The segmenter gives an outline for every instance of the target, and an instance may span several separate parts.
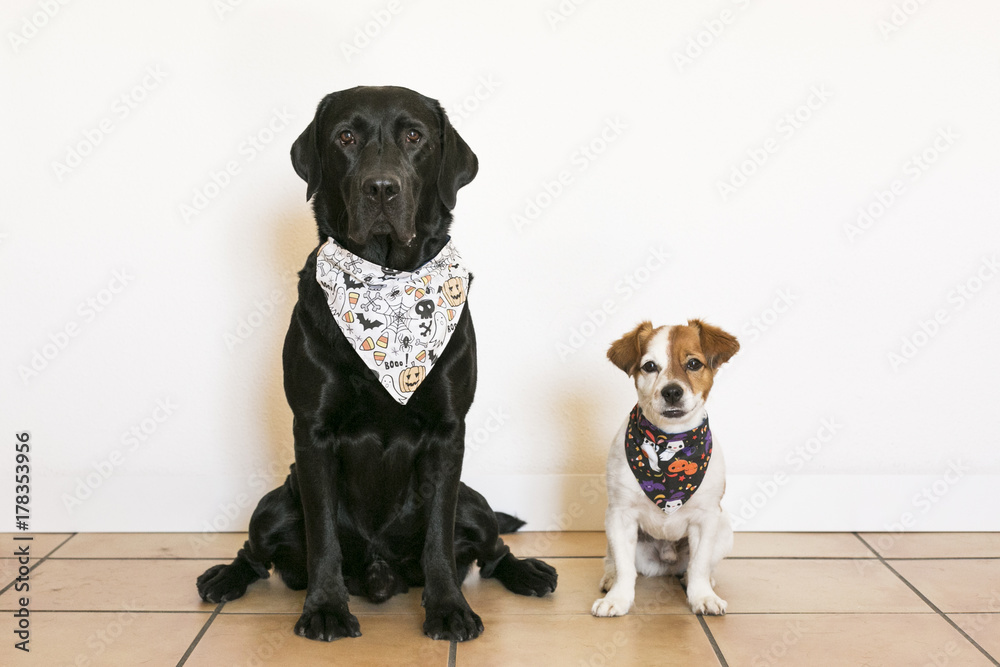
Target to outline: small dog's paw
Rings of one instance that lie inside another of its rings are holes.
[[[613,586],[616,580],[616,572],[612,571],[610,572],[606,571],[604,574],[600,583],[600,588],[602,592],[608,592]]]
[[[477,638],[483,631],[484,627],[480,617],[471,610],[463,599],[462,603],[445,604],[427,608],[426,617],[423,627],[424,634],[433,639],[461,642]]]
[[[713,593],[694,597],[689,597],[688,602],[693,612],[697,614],[708,615],[725,615],[727,608],[727,602]]]
[[[593,605],[591,611],[592,615],[599,617],[604,617],[623,616],[627,614],[632,605],[632,599],[613,597],[609,595],[596,601]]]
[[[356,617],[350,613],[346,605],[339,606],[322,606],[313,610],[304,610],[294,628],[296,634],[313,640],[330,641],[345,637],[361,637],[360,625]]]

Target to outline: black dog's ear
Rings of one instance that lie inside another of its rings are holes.
[[[454,209],[457,201],[457,193],[459,189],[472,181],[478,172],[478,160],[476,156],[450,123],[444,110],[439,104],[437,109],[441,126],[442,156],[438,179],[438,189],[441,200],[449,210]]]
[[[321,137],[317,136],[317,126],[322,126],[322,118],[332,96],[328,95],[319,104],[314,118],[293,144],[291,150],[291,161],[296,172],[307,184],[307,202],[315,193],[322,182],[322,153],[320,149]]]

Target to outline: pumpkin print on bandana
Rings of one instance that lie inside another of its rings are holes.
[[[438,255],[413,272],[403,272],[381,267],[346,250],[331,238],[318,250],[316,279],[324,290],[332,316],[365,365],[372,370],[388,393],[401,404],[406,404],[432,370],[452,336],[463,313],[472,277],[450,239]]]
[[[640,487],[649,499],[666,513],[673,513],[691,498],[701,484],[710,461],[712,449],[712,437],[707,418],[696,428],[685,432],[673,434],[664,432],[645,419],[640,408],[637,404],[630,414],[624,441],[627,462]]]

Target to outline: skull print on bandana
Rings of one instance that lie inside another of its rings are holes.
[[[317,253],[317,280],[325,291],[332,316],[361,359],[376,375],[383,386],[395,400],[405,405],[430,372],[448,343],[463,313],[471,277],[450,239],[438,255],[413,272],[403,272],[381,267],[346,250],[330,238]]]
[[[640,487],[650,500],[668,514],[673,513],[692,497],[701,484],[708,467],[712,451],[712,437],[707,418],[696,428],[685,432],[673,434],[662,431],[648,421],[642,414],[641,408],[637,404],[630,414],[626,431],[624,444],[627,461]]]

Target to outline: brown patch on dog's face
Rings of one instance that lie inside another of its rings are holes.
[[[456,306],[460,305],[466,301],[466,295],[464,283],[462,279],[457,277],[453,277],[446,281],[443,286],[445,296],[451,306]]]
[[[687,386],[689,390],[705,399],[708,395],[713,383],[714,372],[705,364],[705,356],[701,348],[698,329],[688,326],[675,326],[670,329],[669,343],[670,355],[668,371],[669,379]]]
[[[717,327],[703,323],[699,320],[689,320],[688,326],[676,326],[671,328],[669,337],[670,363],[667,376],[671,379],[687,385],[693,393],[701,395],[702,399],[706,399],[713,384],[715,372],[739,350],[739,344],[736,338]]]
[[[654,329],[650,321],[644,321],[631,331],[625,334],[611,345],[607,353],[608,359],[616,366],[631,376],[635,376],[639,368],[639,362],[645,352],[647,343],[661,328]]]
[[[649,322],[644,322],[611,345],[607,357],[633,378],[643,413],[663,428],[686,425],[686,420],[701,414],[718,368],[736,353],[739,348],[736,338],[720,329],[697,320],[690,320],[687,325],[653,328]]]
[[[422,366],[412,366],[402,370],[398,378],[400,391],[403,393],[412,393],[420,386],[426,375],[426,369]]]

